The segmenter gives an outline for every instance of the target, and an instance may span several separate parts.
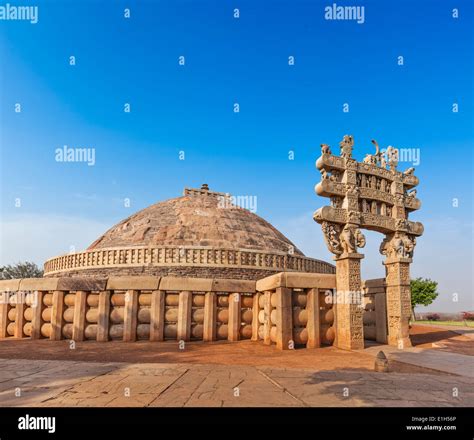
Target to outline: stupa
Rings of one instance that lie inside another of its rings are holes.
[[[96,240],[84,252],[72,253],[50,259],[44,264],[45,276],[86,276],[135,275],[174,276],[255,280],[283,271],[335,274],[335,266],[326,262],[306,257],[291,241],[264,219],[250,211],[232,203],[233,199],[228,193],[210,191],[207,184],[198,189],[185,188],[182,196],[152,205],[119,222]]]

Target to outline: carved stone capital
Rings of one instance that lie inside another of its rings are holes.
[[[416,240],[415,236],[404,233],[404,232],[397,231],[388,235],[387,235],[380,245],[380,253],[387,257],[386,263],[395,262],[411,262],[416,244]]]

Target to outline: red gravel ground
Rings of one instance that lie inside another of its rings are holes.
[[[0,358],[11,359],[69,360],[107,362],[150,363],[189,363],[235,365],[268,366],[295,368],[306,368],[314,370],[345,369],[374,370],[374,361],[372,357],[364,353],[344,351],[331,347],[310,350],[300,349],[292,351],[279,351],[273,346],[269,347],[262,344],[249,341],[242,341],[238,343],[221,342],[209,343],[193,342],[187,343],[184,350],[179,350],[177,342],[154,343],[139,341],[131,343],[116,341],[101,343],[90,341],[76,343],[76,349],[70,349],[70,341],[52,342],[48,340],[33,341],[28,339],[18,340],[8,339],[0,341]],[[445,345],[438,350],[474,355],[474,342],[468,338],[449,331],[414,325],[411,330],[413,344],[418,347],[431,348],[433,343]]]
[[[474,340],[468,337],[449,330],[445,330],[439,327],[433,327],[418,325],[414,324],[410,330],[411,340],[413,345],[420,348],[433,348],[444,351],[467,355],[474,356]]]

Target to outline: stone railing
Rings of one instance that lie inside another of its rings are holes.
[[[69,339],[76,341],[93,340],[104,342],[109,340],[192,341],[238,340],[251,339],[269,345],[275,342],[279,349],[290,349],[302,345],[311,348],[333,343],[335,318],[332,305],[325,302],[324,297],[326,290],[335,288],[335,275],[286,272],[270,276],[256,282],[241,280],[167,277],[130,277],[84,278],[74,277],[21,279],[0,281],[0,338]]]
[[[387,343],[387,327],[386,294],[386,285],[384,278],[367,280],[362,282],[362,287],[364,294],[364,305],[365,307],[363,316],[364,332],[364,339],[373,340],[385,344]]]
[[[252,339],[262,340],[266,345],[276,344],[277,348],[284,350],[303,345],[309,348],[319,347],[323,344],[333,344],[335,337],[335,311],[332,304],[326,300],[328,291],[332,292],[336,285],[335,275],[328,274],[290,273],[280,273],[257,281],[256,286],[257,292],[254,298],[253,319],[253,326]]]
[[[99,249],[64,255],[47,260],[44,265],[45,276],[51,276],[63,272],[93,269],[120,267],[160,266],[168,267],[175,266],[228,267],[271,270],[276,272],[289,271],[320,273],[336,273],[333,265],[323,261],[296,255],[281,253],[269,253],[253,250],[219,249],[204,247],[196,247],[162,246],[160,247],[141,247],[109,248]]]
[[[75,278],[65,277],[0,281],[2,296],[0,303],[0,338],[15,337],[48,338],[52,340],[69,339],[76,341],[90,340],[105,341],[116,339],[127,341],[142,339],[153,341],[175,340],[180,341],[200,340],[209,341],[224,339],[232,341],[252,338],[252,312],[255,281],[162,277],[111,277],[107,279]]]

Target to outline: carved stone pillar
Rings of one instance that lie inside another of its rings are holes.
[[[382,243],[380,252],[387,257],[384,263],[386,270],[386,290],[387,310],[388,332],[388,344],[402,349],[411,346],[411,342],[409,338],[409,321],[411,314],[411,301],[410,278],[409,268],[416,243],[415,237],[408,234],[402,231],[398,231],[393,234],[388,235]]]
[[[336,268],[336,296],[333,301],[336,315],[336,332],[335,345],[339,348],[352,350],[364,348],[363,325],[363,311],[361,277],[361,259],[365,256],[357,252],[357,249],[365,246],[365,238],[359,228],[357,223],[348,223],[343,227],[337,224],[323,221],[321,225],[328,249],[335,254]],[[358,221],[358,214],[353,211],[347,216],[354,221]]]
[[[388,344],[402,349],[411,346],[411,342],[409,336],[409,322],[411,314],[411,298],[409,266],[412,261],[412,258],[394,257],[389,257],[384,263],[386,270],[386,291],[387,309],[388,331]]]
[[[335,307],[336,313],[336,331],[335,346],[342,349],[355,350],[364,348],[363,323],[362,291],[361,286],[361,275],[360,262],[364,255],[357,253],[346,253],[336,257],[336,283],[337,295]]]

